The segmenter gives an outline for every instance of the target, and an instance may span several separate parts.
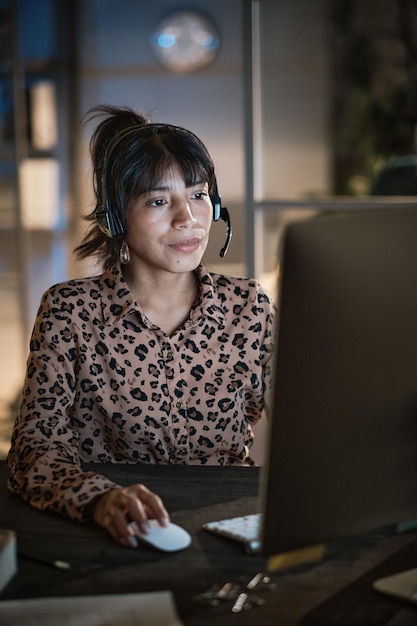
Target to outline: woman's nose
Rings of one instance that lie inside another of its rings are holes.
[[[185,228],[189,227],[197,221],[193,214],[191,206],[188,200],[178,202],[175,213],[174,220],[174,227]]]

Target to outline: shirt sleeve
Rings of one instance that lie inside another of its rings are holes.
[[[273,358],[276,335],[276,306],[271,297],[259,285],[258,292],[258,302],[261,304],[259,308],[262,312],[264,317],[262,325],[263,333],[261,343],[261,359],[263,371],[263,398],[265,415],[269,418],[271,414],[271,410],[273,390],[273,381],[274,367]]]
[[[72,417],[72,406],[75,390],[75,377],[77,358],[77,343],[71,322],[71,298],[65,302],[52,287],[42,299],[31,337],[27,368],[20,409],[13,432],[11,448],[8,457],[8,463],[11,474],[8,483],[9,489],[37,508],[51,510],[81,521],[89,519],[91,501],[108,490],[119,486],[100,474],[82,471],[78,447],[78,433]]]

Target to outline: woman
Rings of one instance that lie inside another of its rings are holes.
[[[212,160],[202,142],[188,130],[167,124],[155,124],[129,109],[98,107],[92,114],[101,118],[91,140],[96,207],[89,217],[91,225],[76,254],[81,258],[97,256],[103,264],[103,275],[74,280],[52,286],[43,296],[32,335],[25,384],[8,459],[11,475],[8,487],[37,508],[52,510],[82,521],[91,519],[104,528],[123,546],[136,546],[129,522],[134,521],[144,533],[148,519],[154,518],[164,525],[170,517],[159,497],[140,484],[121,487],[100,474],[83,471],[82,462],[154,463],[239,465],[252,463],[248,452],[253,439],[252,427],[261,417],[270,369],[273,326],[273,304],[256,281],[211,274],[201,265],[213,219],[228,218],[226,209],[221,208]]]

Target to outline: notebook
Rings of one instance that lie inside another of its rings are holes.
[[[272,413],[269,421],[265,465],[261,468],[260,491],[260,533],[251,539],[254,550],[270,555],[320,547],[331,541],[369,530],[417,518],[417,274],[417,204],[402,208],[356,209],[317,215],[310,219],[294,222],[287,227],[281,241],[279,259],[277,342],[274,358],[274,383]],[[208,531],[230,535],[231,531],[224,519],[204,525]]]
[[[378,579],[373,584],[373,588],[380,593],[417,604],[417,568],[414,568]]]
[[[14,531],[0,529],[0,594],[12,578],[16,575],[17,571],[16,535]]]

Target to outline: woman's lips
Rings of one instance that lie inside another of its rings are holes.
[[[201,239],[199,238],[189,238],[191,239],[186,239],[173,243],[169,244],[169,247],[178,252],[185,253],[192,253],[196,251],[200,245]]]

